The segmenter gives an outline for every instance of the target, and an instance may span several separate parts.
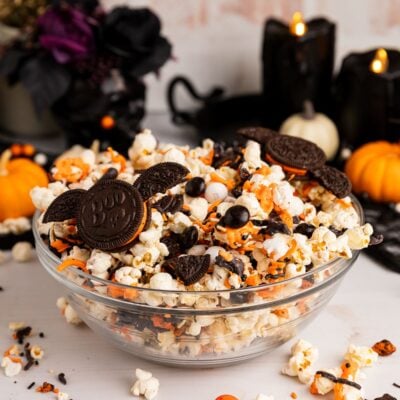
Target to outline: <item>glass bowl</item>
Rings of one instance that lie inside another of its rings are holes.
[[[335,294],[344,276],[358,257],[360,251],[354,251],[351,259],[338,258],[296,277],[256,287],[218,291],[167,291],[133,287],[97,278],[72,266],[59,273],[57,269],[60,259],[48,247],[36,229],[36,214],[33,227],[38,258],[48,273],[67,288],[69,301],[83,321],[93,330],[121,349],[142,358],[159,363],[173,366],[212,367],[228,365],[258,356],[272,350],[297,335],[301,329],[313,320]],[[353,203],[363,223],[362,209],[356,199],[352,198]]]

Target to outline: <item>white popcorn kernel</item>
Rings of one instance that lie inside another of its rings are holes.
[[[186,331],[186,333],[192,336],[196,336],[200,335],[202,327],[199,323],[196,322],[192,322],[189,327]]]
[[[361,249],[367,247],[370,241],[370,238],[373,232],[373,227],[368,223],[360,227],[349,229],[344,233],[348,238],[348,243],[350,248],[356,250]]]
[[[87,262],[86,266],[89,271],[91,271],[93,276],[99,277],[103,277],[104,275],[108,276],[107,271],[112,265],[112,256],[109,254],[96,249],[92,251],[92,252]]]
[[[372,348],[364,346],[357,346],[350,344],[346,354],[345,355],[344,360],[357,364],[359,368],[369,367],[373,365],[378,359],[378,355]]]
[[[3,222],[0,222],[0,235],[3,235],[11,233],[11,234],[18,235],[26,232],[30,230],[31,228],[31,224],[29,219],[25,217],[20,217],[16,218],[9,218],[5,219]]]
[[[58,297],[56,304],[61,313],[69,324],[78,325],[82,323],[82,321],[76,312],[69,303],[67,299],[64,297],[60,297],[59,299]]]
[[[175,343],[175,337],[174,332],[170,331],[164,331],[166,332],[161,332],[157,334],[157,338],[159,342],[162,349],[165,350]]]
[[[244,159],[247,163],[248,166],[252,169],[256,169],[261,167],[262,163],[261,156],[260,158],[261,152],[260,144],[254,141],[250,140],[246,143],[246,147],[244,151]]]
[[[175,148],[172,148],[166,152],[163,157],[163,162],[173,162],[178,163],[182,165],[185,165],[185,156],[182,151],[179,150]]]
[[[40,346],[37,345],[33,345],[30,350],[31,357],[36,360],[40,360],[42,359],[44,355],[44,351],[43,350]]]
[[[72,259],[79,260],[85,262],[89,259],[90,255],[90,251],[86,249],[81,248],[77,246],[73,246],[68,255],[66,258],[68,259]]]
[[[293,185],[292,187],[288,181],[284,181],[277,184],[273,189],[273,200],[276,205],[283,209],[288,211],[293,217],[299,215],[303,212],[304,206],[302,200],[298,197],[293,195],[294,190]]]
[[[176,290],[176,283],[170,274],[163,272],[161,272],[154,275],[150,278],[150,289],[169,290]]]
[[[208,203],[206,199],[199,197],[191,199],[188,203],[188,204],[190,208],[191,216],[202,222],[206,217],[208,213]]]
[[[69,400],[70,398],[68,394],[64,392],[59,391],[57,394],[57,400]]]
[[[140,155],[147,153],[152,152],[156,149],[157,145],[157,140],[149,129],[146,129],[142,132],[137,134],[130,149],[128,151],[129,157],[132,161]]]
[[[204,196],[209,203],[213,203],[219,200],[224,200],[228,195],[228,190],[226,186],[222,183],[218,182],[211,182],[207,185]]]
[[[130,286],[138,283],[138,279],[140,278],[142,274],[140,270],[136,268],[126,266],[118,269],[115,273],[115,280],[120,283],[123,284]]]
[[[84,163],[88,164],[89,166],[93,167],[96,161],[96,155],[93,150],[88,149],[84,149],[86,150],[83,150],[80,156],[80,157]]]
[[[134,384],[131,388],[131,393],[135,396],[144,396],[146,400],[150,400],[154,399],[157,395],[159,388],[159,380],[153,377],[151,373],[140,369],[136,369],[136,380]]]
[[[288,251],[290,247],[289,242],[290,237],[288,235],[277,233],[270,239],[266,239],[263,243],[264,248],[267,252],[268,256],[272,258],[273,260],[277,260],[285,255]]]
[[[12,248],[11,253],[14,260],[21,263],[30,261],[32,259],[33,255],[33,250],[32,245],[28,242],[17,242]]]
[[[230,285],[235,289],[239,289],[241,286],[241,281],[240,277],[236,274],[232,274],[228,279]]]
[[[292,355],[289,360],[288,364],[283,367],[282,373],[291,376],[297,376],[300,382],[307,384],[311,382],[314,374],[313,369],[313,365],[316,361],[318,357],[318,349],[314,348],[310,343],[302,339],[301,339],[293,345],[291,349],[291,353]]]
[[[187,254],[190,255],[194,255],[199,256],[204,254],[207,248],[206,245],[196,245],[187,250]]]
[[[219,254],[220,251],[225,251],[223,247],[217,246],[212,246],[208,248],[204,254],[207,255],[207,254],[210,255],[210,265],[213,265],[215,262],[216,258]]]
[[[173,214],[171,223],[170,228],[174,233],[183,233],[184,230],[189,227],[192,226],[192,222],[189,217],[182,213],[183,212],[178,212],[174,214]]]
[[[4,372],[7,377],[13,377],[17,375],[21,372],[22,368],[22,362],[14,362],[10,357],[6,356],[2,358],[1,367],[4,368]]]
[[[254,193],[245,193],[243,194],[237,198],[235,204],[243,206],[247,208],[249,212],[251,217],[253,217],[257,215],[260,211],[260,205],[258,200]]]

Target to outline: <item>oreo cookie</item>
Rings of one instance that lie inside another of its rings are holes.
[[[340,171],[335,168],[325,165],[312,171],[312,176],[323,186],[328,190],[333,193],[336,197],[341,198],[348,196],[351,192],[352,186],[350,181],[346,175]]]
[[[242,260],[233,256],[231,259],[227,259],[220,255],[219,254],[216,258],[215,263],[219,266],[225,268],[230,271],[240,276],[242,276],[244,271],[244,264]]]
[[[117,180],[101,180],[96,184],[83,196],[79,209],[78,220],[78,232],[82,239],[91,247],[105,251],[120,251],[131,246],[133,241],[142,230],[147,220],[147,209],[138,190],[131,185],[125,182]]]
[[[270,140],[277,135],[279,135],[279,133],[273,130],[266,128],[256,126],[258,127],[245,127],[238,130],[237,133],[239,135],[246,139],[255,141],[260,143],[261,144],[266,144]]]
[[[60,222],[77,217],[79,212],[79,207],[82,199],[86,193],[86,191],[82,189],[76,189],[72,190],[69,190],[63,193],[56,198],[50,205],[46,211],[43,217],[43,223],[54,222]]]
[[[170,162],[166,162],[155,165],[144,171],[134,183],[134,187],[138,190],[144,200],[146,200],[157,193],[164,193],[170,188],[184,181],[186,176],[191,172],[185,167],[178,163]]]
[[[168,272],[175,277],[179,278],[186,285],[191,285],[199,281],[207,272],[210,265],[210,254],[198,256],[188,255],[179,257],[166,261],[163,265],[163,269]]]
[[[266,146],[266,159],[268,162],[281,164],[284,170],[288,172],[297,172],[301,175],[306,173],[308,171],[320,168],[325,164],[326,158],[323,150],[313,143],[309,141],[296,137],[284,135],[277,135],[270,140],[269,140]]]
[[[179,211],[181,208],[184,202],[183,197],[183,195],[166,195],[152,205],[152,207],[158,210],[159,212],[164,213],[169,213],[173,214]]]

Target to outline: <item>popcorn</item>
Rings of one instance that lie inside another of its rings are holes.
[[[267,252],[268,256],[272,258],[273,260],[277,260],[284,256],[288,251],[290,247],[289,242],[290,238],[288,235],[277,233],[270,239],[266,239],[263,243],[263,247]]]
[[[246,192],[237,198],[235,204],[237,205],[241,205],[247,208],[249,212],[251,217],[254,217],[262,213],[262,210],[258,201],[255,194],[253,193]]]
[[[154,399],[157,395],[159,388],[159,380],[152,376],[152,373],[138,368],[135,373],[137,380],[131,388],[131,392],[134,396],[138,396],[143,395],[146,400],[150,400]]]
[[[32,259],[33,255],[33,250],[32,245],[28,242],[17,242],[12,248],[11,253],[14,260],[21,263],[30,261]]]
[[[372,348],[364,346],[357,346],[350,344],[346,354],[345,353],[344,359],[352,363],[356,363],[359,368],[370,367],[377,361],[378,355]]]
[[[188,217],[184,214],[182,212],[178,212],[172,215],[171,222],[169,229],[170,228],[172,232],[177,233],[181,233],[187,228],[191,226],[192,226],[192,222],[189,217]]]
[[[14,359],[8,356],[6,356],[2,358],[1,367],[4,368],[4,372],[7,377],[13,377],[17,375],[21,372],[22,368],[22,360],[21,362],[19,358],[14,358]]]
[[[277,186],[273,188],[273,200],[276,205],[283,209],[288,211],[293,217],[299,215],[303,212],[304,206],[302,200],[298,197],[293,195],[294,190],[293,185],[292,187],[288,181],[278,182]]]
[[[264,394],[258,394],[255,399],[256,400],[274,400],[274,397],[272,396],[268,396]]]
[[[313,381],[310,387],[310,392],[313,394],[319,394],[323,395],[327,394],[333,390],[336,382],[335,379],[341,375],[341,368],[331,368],[333,369],[322,370],[322,373],[316,373]],[[332,376],[332,379],[329,379],[329,376]]]
[[[247,143],[244,153],[244,159],[250,169],[256,169],[261,167],[262,163],[261,156],[260,158],[261,152],[260,144],[254,141],[249,140]]]
[[[88,270],[92,272],[93,276],[99,277],[107,280],[108,274],[107,270],[112,266],[112,256],[109,254],[96,249],[92,251],[92,252],[87,262],[86,266]]]
[[[129,285],[129,286],[134,285],[138,283],[138,279],[140,278],[142,274],[140,270],[136,268],[126,266],[118,269],[115,273],[115,280],[120,283],[122,284]]]
[[[40,360],[42,359],[44,355],[44,351],[43,350],[40,346],[37,345],[33,345],[30,350],[31,357],[36,360]]]
[[[65,184],[59,181],[49,183],[48,188],[40,187],[35,187],[31,190],[30,195],[33,203],[36,208],[40,210],[46,210],[56,197],[68,190]]]
[[[28,218],[24,217],[21,217],[17,218],[10,218],[6,219],[2,222],[0,222],[0,235],[5,235],[9,234],[18,235],[28,231],[31,229],[31,224]]]
[[[189,201],[189,205],[191,214],[193,217],[200,221],[204,221],[208,213],[208,202],[205,198],[197,197],[199,198],[194,198]]]
[[[368,223],[360,227],[356,227],[348,230],[344,233],[348,238],[348,242],[349,246],[353,249],[361,249],[367,247],[369,243],[371,236],[373,232],[373,227]]]
[[[308,384],[312,380],[313,374],[313,365],[316,361],[318,357],[318,350],[314,347],[308,342],[302,339],[301,339],[293,345],[291,349],[291,356],[287,365],[282,368],[282,373],[291,376],[297,376],[300,382]]]
[[[81,320],[76,312],[69,303],[68,301],[65,297],[61,297],[59,298],[58,298],[56,303],[57,307],[61,312],[64,317],[69,324],[78,325],[82,323],[82,320]]]
[[[57,400],[69,400],[70,398],[68,394],[64,392],[59,391],[57,394]]]

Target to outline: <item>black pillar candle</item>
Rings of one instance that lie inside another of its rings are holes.
[[[381,139],[390,140],[400,140],[400,52],[395,50],[386,50],[380,49],[361,53],[352,53],[344,59],[335,84],[336,112],[336,120],[343,143],[355,147],[368,141]]]
[[[267,20],[265,26],[262,56],[263,68],[263,93],[265,106],[264,113],[264,121],[267,126],[277,129],[288,116],[296,112],[300,112],[306,99],[311,100],[318,111],[328,113],[331,108],[331,88],[334,63],[335,33],[335,24],[323,18],[317,18],[304,23],[305,29],[296,30],[296,24],[302,23],[296,12],[290,26],[275,19]]]

